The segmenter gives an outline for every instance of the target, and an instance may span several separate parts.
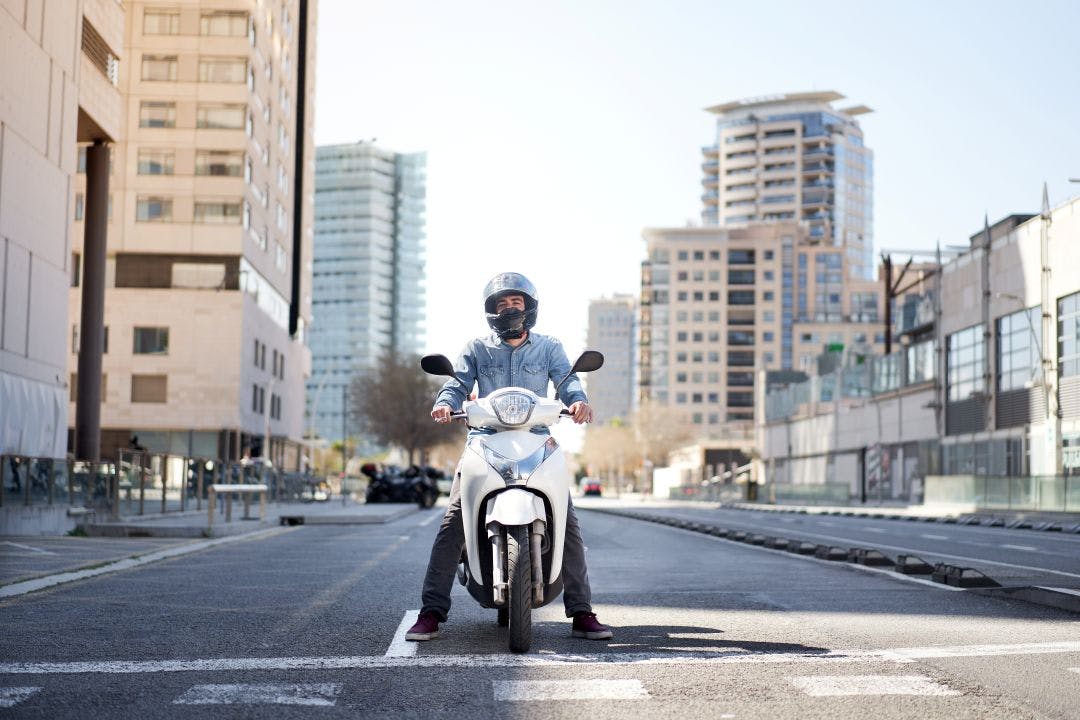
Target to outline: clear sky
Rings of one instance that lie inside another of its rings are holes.
[[[495,271],[514,270],[527,274],[541,290],[539,330],[562,338],[572,354],[583,347],[589,298],[637,290],[645,227],[681,226],[700,217],[701,147],[715,142],[714,119],[704,108],[724,101],[776,93],[833,89],[875,111],[859,119],[874,155],[875,248],[932,248],[935,242],[962,244],[989,219],[1017,212],[1037,212],[1044,180],[1053,206],[1080,191],[1068,178],[1080,176],[1080,1],[802,1],[550,0],[544,3],[417,0],[318,0],[316,142],[323,144],[376,138],[379,145],[398,151],[427,151],[427,350],[454,354],[468,337],[485,332],[480,301],[482,285]]]

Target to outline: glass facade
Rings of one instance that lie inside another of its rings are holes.
[[[312,314],[314,320],[308,337],[312,353],[312,373],[307,390],[308,414],[307,427],[314,426],[320,437],[338,439],[352,432],[343,416],[343,401],[352,378],[373,366],[379,355],[386,350],[409,354],[421,352],[423,339],[426,154],[397,154],[365,143],[317,147],[316,162]]]
[[[967,399],[978,393],[982,393],[986,391],[984,374],[985,362],[985,342],[983,324],[978,324],[948,336],[947,343],[948,401],[955,402]]]
[[[1041,367],[1041,308],[1038,306],[1001,317],[997,321],[997,390],[1002,391],[1022,389],[1028,386],[1038,377]]]
[[[1057,323],[1058,339],[1058,353],[1059,373],[1061,377],[1068,377],[1080,375],[1080,293],[1075,293],[1058,299],[1058,319]]]

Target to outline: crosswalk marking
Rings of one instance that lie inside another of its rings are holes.
[[[340,689],[340,684],[226,684],[196,685],[190,688],[174,701],[173,704],[195,705],[244,704],[261,704],[319,706],[334,706]]]
[[[633,653],[553,654],[524,655],[507,653],[448,655],[421,655],[414,657],[361,656],[211,658],[178,660],[106,660],[59,662],[0,662],[0,675],[117,674],[137,674],[162,672],[327,670],[438,667],[568,667],[630,665],[838,663],[842,664],[884,662],[903,664],[922,659],[1055,654],[1080,652],[1080,641],[1063,641],[955,646],[938,646],[876,649],[838,649],[825,652],[752,652],[741,648],[698,657],[653,652]]]
[[[10,708],[25,700],[40,691],[43,688],[39,687],[26,686],[28,687],[0,687],[0,708]]]
[[[909,695],[932,696],[953,696],[961,694],[925,676],[919,675],[896,676],[892,675],[844,675],[840,676],[815,676],[789,677],[788,681],[807,694],[816,697],[850,696],[861,695]]]
[[[492,681],[494,701],[592,700],[634,700],[649,699],[649,694],[638,679],[612,680],[597,679],[593,680],[512,681]]]
[[[418,610],[411,610],[406,612],[389,646],[385,653],[384,657],[412,657],[416,655],[419,643],[405,640],[405,636],[409,628],[415,623],[420,611]]]

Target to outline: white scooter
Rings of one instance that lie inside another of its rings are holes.
[[[464,420],[471,429],[487,428],[497,432],[470,437],[459,466],[461,504],[466,550],[457,578],[483,607],[498,609],[499,626],[509,626],[509,650],[526,653],[532,642],[532,610],[554,601],[562,591],[561,570],[571,476],[563,452],[552,436],[528,432],[532,427],[547,427],[569,413],[560,401],[540,397],[525,388],[510,387],[499,390],[482,399],[466,402],[461,410],[450,417]],[[421,366],[428,374],[455,377],[452,363],[443,354],[423,356]],[[569,373],[596,371],[603,365],[603,355],[595,351],[583,351]],[[480,540],[485,537],[490,551],[486,551]],[[569,378],[569,374],[556,387],[556,391]]]

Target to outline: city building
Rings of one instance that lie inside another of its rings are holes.
[[[316,150],[313,321],[310,337],[313,371],[308,383],[307,433],[333,439],[350,437],[356,432],[350,427],[347,395],[350,383],[357,374],[373,367],[381,353],[420,354],[424,338],[424,262],[426,174],[426,153],[402,154],[383,149],[368,141],[349,144],[321,146]]]
[[[587,387],[590,403],[594,408],[597,422],[604,423],[612,420],[628,418],[635,408],[637,396],[637,379],[635,375],[637,364],[637,302],[633,295],[617,294],[613,296],[590,300],[588,316],[587,348],[602,352],[605,358],[603,371],[588,376]]]
[[[120,67],[118,83],[122,99],[122,139],[112,149],[105,287],[100,455],[111,458],[135,439],[149,451],[232,459],[262,455],[286,470],[300,467],[305,385],[311,362],[304,336],[310,320],[310,282],[313,162],[312,130],[315,18],[314,3],[302,0],[269,3],[240,0],[185,0],[165,4],[128,1],[122,30],[125,61]],[[79,256],[87,206],[86,174],[74,179],[72,197],[74,269],[69,303],[72,387],[76,387],[80,294]],[[73,392],[69,421],[76,406]]]
[[[872,193],[873,153],[865,144],[856,117],[872,111],[860,105],[837,109],[831,104],[845,97],[833,90],[773,95],[727,102],[707,109],[717,116],[715,143],[703,148],[703,224],[722,225],[780,221],[803,222],[807,227],[807,241],[844,249],[846,266],[853,276],[871,281],[875,265],[872,252]]]
[[[647,258],[642,267],[639,358],[641,398],[682,409],[701,437],[737,435],[751,441],[755,407],[756,370],[805,370],[827,345],[841,346],[869,353],[884,341],[879,317],[882,285],[850,277],[844,252],[808,241],[806,225],[788,221],[719,226],[646,229]]]
[[[1013,215],[971,236],[970,249],[943,263],[922,300],[912,294],[902,305],[919,309],[896,314],[895,326],[901,347],[890,355],[872,358],[769,393],[759,436],[764,475],[773,498],[824,498],[834,502],[892,500],[960,503],[977,506],[1080,510],[1079,483],[1066,486],[1064,480],[1080,474],[1080,275],[1071,271],[1080,261],[1080,199],[1074,198],[1051,210],[1044,198],[1043,212],[1038,215]],[[934,308],[924,311],[928,299]]]
[[[68,339],[70,314],[66,296],[75,271],[71,247],[82,244],[81,229],[71,228],[72,180],[76,173],[77,143],[113,144],[122,136],[122,103],[117,78],[128,66],[127,58],[121,63],[125,6],[112,0],[88,0],[78,3],[3,3],[0,9],[0,167],[0,347],[0,454],[62,459],[67,451]],[[95,196],[106,197],[108,187],[95,183],[91,188]],[[107,174],[94,179],[108,184]]]

